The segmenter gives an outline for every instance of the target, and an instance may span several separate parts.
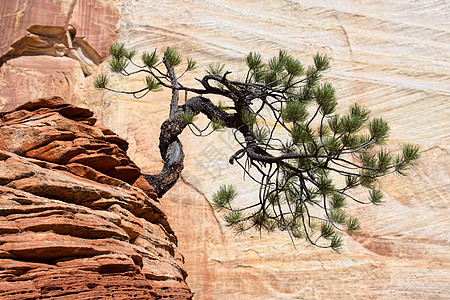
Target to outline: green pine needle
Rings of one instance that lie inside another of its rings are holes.
[[[325,222],[321,223],[320,232],[321,230],[321,236],[324,238],[328,239],[332,237],[335,233],[335,231],[333,225],[328,222]]]
[[[390,152],[385,149],[381,149],[377,154],[378,162],[377,168],[379,169],[381,173],[385,173],[387,172],[387,168],[392,164],[393,158]]]
[[[133,49],[134,50],[126,50],[124,54],[124,58],[125,57],[129,60],[130,60],[136,55],[137,51]]]
[[[318,189],[321,194],[327,195],[333,192],[334,190],[333,180],[325,176],[320,176],[317,180],[317,187]]]
[[[243,218],[243,213],[240,211],[231,211],[226,214],[223,217],[227,227],[233,227],[237,225]]]
[[[286,103],[286,105],[282,108],[281,113],[284,122],[288,123],[291,122],[304,122],[306,119],[308,115],[307,108],[306,110],[306,105],[307,104],[296,101],[291,101]]]
[[[300,61],[297,59],[292,58],[294,57],[288,56],[285,60],[285,68],[287,73],[294,77],[302,75],[304,72],[304,68]]]
[[[339,252],[342,250],[343,242],[341,236],[336,233],[332,238],[331,241],[330,246],[334,251]]]
[[[149,68],[150,68],[154,67],[157,63],[159,59],[156,53],[156,49],[151,53],[149,53],[145,51],[142,53],[141,58],[142,62]]]
[[[261,143],[264,144],[265,144],[268,142],[269,138],[269,132],[270,134],[269,128],[265,127],[254,126],[253,130],[253,134],[256,140]]]
[[[114,57],[113,57],[109,64],[110,64],[110,70],[115,73],[119,73],[125,70],[129,63],[129,62],[124,56],[118,58]]]
[[[109,52],[113,58],[118,59],[124,57],[127,52],[125,48],[124,43],[112,43],[109,48]]]
[[[167,46],[165,53],[165,58],[167,62],[171,67],[175,67],[181,63],[181,56],[179,52],[172,48],[168,47]]]
[[[276,225],[269,217],[268,212],[265,212],[260,210],[251,217],[250,220],[252,227],[258,231],[262,231],[263,229],[270,232],[274,230],[276,226]]]
[[[374,118],[369,124],[369,128],[370,134],[372,138],[375,142],[377,144],[384,144],[388,137],[390,129],[387,123],[388,122],[383,121],[382,118]]]
[[[368,175],[367,172],[363,171],[360,172],[362,176],[359,180],[361,186],[371,189],[375,188],[375,183],[377,182],[377,178],[373,175]]]
[[[159,91],[160,89],[160,84],[154,77],[150,76],[146,76],[145,78],[145,82],[146,86],[149,90],[150,91]]]
[[[306,86],[307,88],[311,88],[315,87],[321,77],[321,75],[314,66],[310,66],[307,68],[306,75],[307,80],[306,82]]]
[[[196,117],[196,114],[194,112],[190,111],[184,111],[180,113],[180,116],[183,122],[187,124],[189,124],[193,123]]]
[[[369,199],[373,204],[378,205],[382,204],[383,202],[383,200],[382,200],[384,196],[382,191],[374,188],[369,191]]]
[[[321,113],[324,115],[328,115],[332,113],[333,113],[336,108],[337,104],[336,96],[335,95],[335,91],[331,84],[327,83],[321,85],[316,88],[314,92],[317,103],[320,107]]]
[[[314,57],[314,64],[317,70],[322,71],[324,71],[330,67],[329,60],[326,54],[321,54],[317,53]]]
[[[261,211],[259,211],[253,215],[251,219],[253,225],[258,227],[262,227],[264,225],[265,221],[265,216],[263,212]]]
[[[377,164],[377,160],[375,156],[376,154],[373,152],[369,151],[365,151],[361,153],[360,154],[359,156],[363,167],[368,168],[376,168]]]
[[[339,152],[342,148],[342,144],[340,140],[338,138],[334,137],[325,137],[324,140],[324,144],[330,154],[334,154]]]
[[[370,112],[369,110],[362,107],[356,103],[354,103],[354,105],[350,107],[349,112],[350,116],[351,116],[354,118],[359,119],[362,124],[364,124],[368,120]]]
[[[298,239],[303,239],[305,235],[304,231],[302,227],[294,227],[296,228],[291,228],[290,231],[293,237],[297,238]]]
[[[420,150],[417,146],[409,144],[405,144],[407,145],[404,145],[402,151],[402,155],[397,157],[395,161],[397,173],[401,175],[406,176],[406,172],[405,171],[413,167],[417,164],[418,159],[420,158],[420,154],[419,150]]]
[[[253,127],[254,124],[256,124],[256,114],[251,111],[247,110],[244,110],[242,114],[242,120],[245,125],[249,127]]]
[[[347,221],[347,230],[350,231],[356,231],[360,229],[360,225],[358,220],[356,218],[350,217],[349,218]]]
[[[294,125],[291,130],[291,134],[292,140],[294,144],[309,143],[313,141],[313,136],[310,127],[306,127],[306,124],[294,124]]]
[[[350,114],[342,116],[340,119],[342,128],[343,128],[345,132],[352,133],[358,132],[363,126],[365,121],[365,119],[359,115],[355,115],[350,113]]]
[[[95,79],[94,84],[93,82],[95,88],[102,89],[106,87],[108,83],[108,79],[106,75],[102,74],[101,74]]]
[[[218,109],[222,111],[227,111],[225,110],[229,109],[229,107],[221,101],[219,100],[217,107]]]
[[[187,71],[191,71],[197,68],[196,67],[197,62],[191,58],[187,58],[187,62],[188,66],[187,67]]]
[[[346,184],[346,188],[353,188],[359,185],[360,181],[359,181],[358,177],[354,176],[346,176],[345,180]]]
[[[337,193],[333,193],[330,201],[330,205],[332,209],[336,209],[345,207],[346,205],[346,198],[344,195]]]
[[[260,70],[263,67],[261,54],[260,54],[256,52],[250,52],[246,57],[246,63],[249,69],[256,72]]]
[[[276,191],[269,191],[265,196],[266,201],[271,205],[274,206],[276,206],[280,204],[280,194]]]
[[[269,62],[269,66],[270,70],[274,71],[275,72],[280,72],[282,71],[284,66],[282,60],[281,62],[280,58],[275,56],[275,57],[270,58],[268,64]]]
[[[206,70],[206,72],[210,75],[218,75],[222,76],[225,72],[225,64],[219,63],[220,62],[217,62],[209,64]]]
[[[230,185],[222,185],[218,188],[220,189],[214,193],[212,198],[213,204],[212,204],[214,209],[219,210],[223,209],[225,206],[229,206],[236,197],[237,195],[236,187],[234,185],[228,184]]]
[[[339,115],[333,115],[332,117],[328,119],[328,125],[331,131],[336,134],[342,133],[344,130]]]
[[[332,209],[331,211],[330,209],[329,216],[331,221],[339,224],[343,224],[345,222],[346,216],[345,211],[342,209]]]
[[[420,156],[419,149],[417,146],[409,144],[405,144],[407,145],[404,145],[402,151],[403,157],[403,161],[407,162],[409,165],[413,165],[416,163]]]
[[[223,121],[219,119],[213,118],[211,119],[212,129],[215,131],[223,131],[225,128],[226,127],[224,121]]]

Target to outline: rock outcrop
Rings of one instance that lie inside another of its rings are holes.
[[[188,299],[193,296],[185,282],[186,274],[183,265],[183,258],[177,249],[177,238],[172,230],[151,186],[143,178],[138,167],[126,155],[128,143],[106,127],[95,126],[95,119],[91,111],[71,105],[59,97],[33,100],[13,110],[0,112],[0,299],[32,299],[56,297],[60,299]]]
[[[119,20],[119,8],[120,2],[113,0],[60,0],[56,1],[50,0],[19,0],[15,1],[0,1],[0,11],[2,15],[2,31],[0,31],[0,57],[9,51],[9,46],[24,36],[28,28],[35,25],[42,26],[56,26],[61,27],[67,30],[70,25],[78,29],[78,36],[83,37],[99,53],[100,57],[105,58],[108,51],[109,46],[117,36],[117,32]]]
[[[89,76],[95,72],[97,67],[101,60],[100,55],[81,37],[76,36],[76,29],[71,25],[66,28],[59,26],[51,26],[33,25],[28,28],[26,34],[12,44],[10,50],[0,57],[0,66],[9,60],[22,56],[31,56],[46,55],[56,57],[68,57],[78,61],[85,76]]]
[[[75,104],[79,104],[84,97],[84,87],[91,85],[88,75],[95,73],[99,63],[105,59],[108,52],[108,47],[117,38],[119,23],[119,11],[120,1],[106,0],[67,0],[53,1],[31,0],[20,0],[16,1],[0,1],[1,22],[0,27],[0,90],[0,108],[5,109],[11,109],[32,99],[41,97],[60,96]]]

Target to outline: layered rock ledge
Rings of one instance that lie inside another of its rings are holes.
[[[108,129],[96,124],[91,111],[71,105],[59,97],[34,100],[12,110],[0,113],[0,299],[39,299],[43,298],[76,299],[191,299],[192,294],[185,281],[187,275],[183,267],[183,258],[177,249],[177,240],[157,199],[154,190],[143,178],[139,169],[126,155],[128,143]]]

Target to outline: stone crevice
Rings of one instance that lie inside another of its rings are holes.
[[[0,67],[9,60],[22,56],[51,55],[49,56],[61,57],[65,56],[78,61],[85,76],[89,76],[95,72],[102,59],[98,53],[82,38],[76,36],[76,29],[72,26],[67,24],[64,26],[32,25],[26,29],[26,34],[21,38],[17,40],[10,46],[10,50],[0,57]]]

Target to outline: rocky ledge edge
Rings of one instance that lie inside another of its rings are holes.
[[[140,170],[126,154],[128,143],[109,129],[95,124],[96,120],[90,110],[77,107],[58,97],[35,99],[12,110],[0,113],[0,299],[38,299],[42,298],[77,299],[192,299],[193,294],[185,282],[187,275],[183,267],[184,259],[177,249],[177,240],[159,203],[153,188],[145,181]]]

